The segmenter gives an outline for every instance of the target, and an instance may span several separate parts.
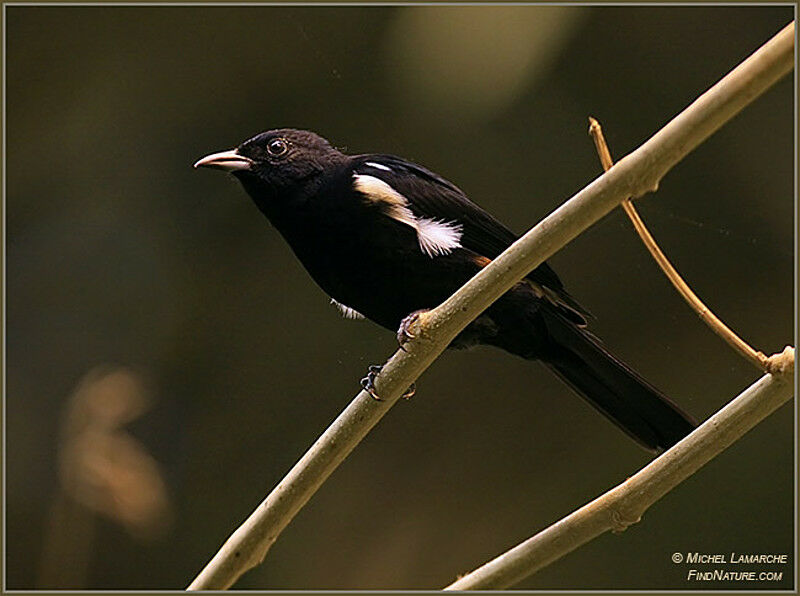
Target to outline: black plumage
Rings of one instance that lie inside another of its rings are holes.
[[[516,240],[517,236],[483,209],[471,202],[459,188],[428,169],[395,156],[382,154],[346,155],[312,132],[290,129],[278,129],[259,134],[230,151],[212,154],[195,163],[196,167],[214,167],[234,173],[260,209],[280,232],[318,285],[350,316],[363,316],[393,331],[409,313],[435,307]],[[450,345],[457,348],[478,344],[490,344],[527,359],[539,359],[642,446],[656,452],[670,446],[694,429],[694,420],[613,355],[586,328],[586,311],[569,295],[555,272],[545,263],[536,268],[475,320]]]

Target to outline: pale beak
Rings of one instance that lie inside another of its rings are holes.
[[[221,169],[230,172],[240,170],[248,170],[254,163],[251,159],[239,154],[237,150],[233,149],[208,155],[199,160],[194,164],[194,168],[205,167]]]

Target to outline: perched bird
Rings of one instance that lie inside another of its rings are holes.
[[[438,305],[517,239],[516,235],[472,201],[455,185],[424,167],[395,156],[383,154],[345,155],[315,133],[293,129],[276,129],[256,135],[234,149],[208,155],[194,164],[231,172],[286,241],[309,273],[347,318],[367,318],[399,334],[401,342],[411,316]],[[526,359],[542,361],[591,404],[645,448],[658,452],[671,446],[696,427],[692,418],[611,353],[586,328],[587,312],[567,292],[556,273],[545,262],[507,292],[456,337],[450,347],[461,348],[481,343],[495,346]],[[365,385],[374,393],[371,382],[377,369],[373,367]]]

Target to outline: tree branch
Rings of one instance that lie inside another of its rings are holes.
[[[656,188],[661,177],[687,154],[792,68],[794,24],[790,24],[776,36],[675,118],[643,145],[590,184],[529,231],[441,305],[418,319],[412,329],[416,337],[408,346],[408,352],[398,351],[388,361],[376,381],[376,390],[385,400],[377,403],[363,390],[358,395],[250,516],[228,539],[219,551],[190,585],[188,589],[224,589],[232,585],[244,572],[260,563],[279,534],[339,464],[464,327],[523,277],[628,197],[636,197]]]
[[[493,590],[506,588],[529,576],[568,553],[608,531],[618,532],[639,521],[646,510],[671,490],[732,444],[793,396],[794,350],[788,346],[782,355],[784,365],[780,374],[766,374],[681,441],[626,481],[525,541],[448,586],[446,590]]]

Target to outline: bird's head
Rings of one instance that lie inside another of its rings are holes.
[[[282,199],[288,199],[308,186],[318,184],[321,173],[331,171],[331,166],[345,162],[347,157],[332,146],[327,140],[312,132],[293,129],[276,129],[261,133],[245,141],[234,149],[211,154],[194,163],[195,168],[205,167],[219,169],[235,174],[259,206],[266,207],[263,203],[273,202]]]

